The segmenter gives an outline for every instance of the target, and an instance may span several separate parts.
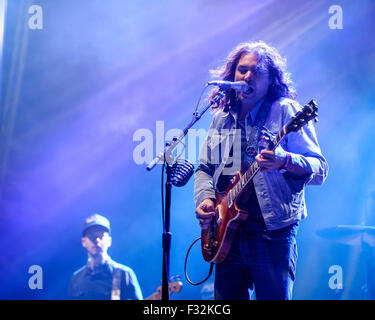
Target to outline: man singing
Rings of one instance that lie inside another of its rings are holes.
[[[249,289],[255,289],[256,299],[291,299],[296,267],[297,254],[296,237],[299,221],[307,216],[305,201],[305,185],[320,185],[325,181],[328,171],[328,165],[320,150],[314,127],[311,121],[296,132],[289,133],[274,151],[264,149],[264,143],[272,138],[302,107],[295,101],[296,93],[286,69],[286,60],[282,58],[276,49],[260,41],[239,44],[229,55],[225,64],[212,73],[221,80],[246,82],[249,89],[245,92],[238,92],[232,89],[214,107],[215,112],[208,135],[202,147],[199,159],[200,164],[195,175],[195,189],[196,215],[203,230],[208,228],[215,214],[215,194],[225,191],[233,174],[238,171],[244,172],[254,161],[258,162],[260,169],[237,203],[239,207],[247,212],[248,217],[237,230],[230,250],[224,261],[216,264],[215,275],[215,299],[249,299]],[[211,99],[218,93],[217,89],[211,96]]]

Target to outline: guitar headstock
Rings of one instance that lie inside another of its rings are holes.
[[[318,122],[317,118],[318,114],[317,113],[318,110],[316,102],[312,99],[309,103],[304,106],[302,110],[297,112],[293,118],[288,122],[286,126],[285,126],[288,133],[292,131],[297,131],[303,126],[313,119]]]
[[[177,292],[176,293],[181,291],[183,283],[182,282],[178,280],[179,281],[176,281],[169,283],[169,295],[175,292]],[[162,297],[162,286],[158,286],[156,292],[154,293],[150,296],[145,299],[146,300],[160,300]]]
[[[180,292],[182,288],[182,282],[180,281],[176,281],[174,282],[169,284],[169,292],[170,294],[174,292]]]

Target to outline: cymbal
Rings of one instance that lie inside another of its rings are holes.
[[[366,244],[371,246],[375,246],[375,226],[355,225],[336,225],[338,226],[317,230],[316,232],[320,237],[342,243],[352,245],[357,245]]]

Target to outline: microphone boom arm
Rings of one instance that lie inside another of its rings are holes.
[[[193,119],[187,126],[182,133],[177,139],[175,136],[171,142],[167,142],[164,151],[161,151],[150,163],[147,167],[146,166],[147,171],[151,171],[159,161],[164,161],[164,158],[169,164],[173,160],[171,156],[173,150],[182,140],[186,135],[190,129],[203,115],[210,107],[224,97],[226,93],[226,90],[220,90],[214,98],[204,108],[201,113],[195,112],[193,114]]]

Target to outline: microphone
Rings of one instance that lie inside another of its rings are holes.
[[[237,91],[242,92],[246,92],[249,88],[248,84],[244,81],[239,81],[235,82],[225,81],[217,80],[219,81],[210,81],[206,84],[211,85],[215,85],[219,86],[222,90],[227,90],[231,88]]]

